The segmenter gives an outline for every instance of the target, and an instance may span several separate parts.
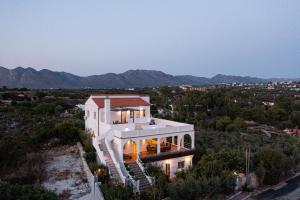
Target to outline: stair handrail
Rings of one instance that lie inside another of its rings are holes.
[[[114,164],[121,179],[124,184],[125,182],[125,178],[127,177],[124,177],[123,172],[122,174],[121,168],[119,164],[116,160],[113,152],[108,144],[108,140],[107,142],[106,138],[104,138],[104,141],[108,151],[109,151],[110,156]]]
[[[155,184],[155,177],[151,176],[144,166],[144,164],[140,158],[139,154],[137,157],[137,163],[145,175],[150,184],[153,185]]]
[[[96,156],[100,159],[101,163],[104,163],[102,164],[106,165],[106,160],[105,162],[103,151],[101,151],[99,147],[99,143],[98,143],[96,138],[92,138],[92,142],[93,146],[95,149],[98,155]]]
[[[115,154],[114,150],[110,143],[108,142],[106,138],[105,139],[105,145],[106,145],[112,159],[118,171],[123,182],[124,183],[126,184],[126,180],[128,180],[133,187],[134,192],[139,192],[139,181],[134,179],[129,173],[125,167],[123,162],[121,162],[117,155],[118,154]],[[119,171],[120,169],[120,173]],[[118,159],[118,162],[117,160]]]

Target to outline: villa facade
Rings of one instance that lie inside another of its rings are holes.
[[[159,166],[170,179],[174,177],[176,172],[187,168],[191,166],[194,152],[194,127],[192,125],[161,119],[151,117],[150,108],[150,100],[149,96],[137,95],[118,95],[101,94],[97,95],[91,95],[85,104],[85,122],[86,132],[92,133],[93,139],[93,144],[97,151],[98,159],[103,163],[107,165],[111,174],[117,181],[126,183],[129,179],[134,182],[138,181],[138,188],[143,189],[152,184],[153,180],[147,173],[144,167],[144,163],[149,163]]]

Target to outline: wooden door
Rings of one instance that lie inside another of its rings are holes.
[[[170,163],[166,163],[165,167],[165,171],[167,176],[170,177]]]

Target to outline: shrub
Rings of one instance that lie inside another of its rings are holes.
[[[103,184],[101,185],[100,186],[101,190],[103,193],[105,200],[128,200],[133,199],[134,195],[131,190],[130,188],[125,187],[121,185],[109,184]]]
[[[54,113],[55,111],[55,104],[51,103],[42,103],[38,104],[34,109],[34,112],[37,114],[47,114]]]
[[[23,185],[15,184],[11,184],[6,182],[0,181],[0,191],[1,197],[0,195],[0,200],[23,200],[27,199],[34,200],[58,200],[57,196],[53,193],[44,190],[40,188],[36,188],[32,186]]]
[[[92,173],[94,173],[99,167],[99,166],[96,161],[92,161],[88,162],[88,165]]]
[[[95,162],[96,160],[96,152],[92,151],[88,152],[85,153],[85,158],[87,162]]]

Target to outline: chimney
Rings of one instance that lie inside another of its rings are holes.
[[[111,108],[110,104],[110,100],[108,96],[104,99],[104,103],[105,117],[104,122],[107,124],[111,123],[110,122],[110,108]]]

